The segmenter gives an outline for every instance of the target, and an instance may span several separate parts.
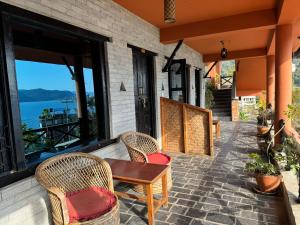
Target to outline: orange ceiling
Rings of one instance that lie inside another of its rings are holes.
[[[222,47],[220,40],[223,40],[226,48],[230,51],[237,51],[242,49],[242,50],[262,48],[266,48],[267,45],[271,39],[273,34],[273,30],[258,30],[252,31],[246,30],[248,31],[242,31],[233,33],[218,35],[208,38],[194,38],[186,39],[185,42],[187,45],[193,48],[197,51],[203,54],[212,54],[220,51]]]
[[[163,18],[163,4],[164,0],[114,0],[114,1],[135,14],[140,17],[149,22],[157,27],[162,28],[184,24],[203,20],[207,20],[215,18],[219,18],[227,16],[236,15],[249,12],[276,8],[276,0],[176,0],[176,23],[169,25],[165,24]]]
[[[163,4],[164,0],[114,0],[114,1],[138,16],[159,28],[166,28],[185,24],[195,22],[219,18],[246,13],[263,10],[270,9],[278,10],[280,7],[277,3],[280,1],[276,0],[196,0],[176,0],[176,23],[172,24],[165,24],[163,18]],[[264,29],[236,31],[230,33],[216,34],[208,37],[192,38],[187,38],[184,40],[187,45],[203,54],[208,54],[217,53],[221,50],[220,40],[225,40],[225,47],[230,51],[237,51],[250,49],[267,48],[271,41],[273,32],[273,29]],[[294,37],[300,36],[300,21],[298,21],[298,25],[294,29]],[[299,46],[300,48],[300,40],[298,41],[295,37],[294,46],[294,50]],[[294,13],[298,13],[291,10],[286,10]],[[288,0],[291,1],[298,2],[299,0]],[[285,17],[284,13],[281,17]]]

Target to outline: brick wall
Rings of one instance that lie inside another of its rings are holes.
[[[175,44],[169,45],[164,45],[159,42],[159,29],[158,29],[110,0],[0,0],[1,1],[80,27],[110,37],[112,41],[106,44],[107,50],[109,77],[109,90],[111,121],[111,134],[113,138],[117,137],[122,133],[129,130],[135,130],[135,117],[132,54],[131,49],[127,48],[128,43],[151,51],[159,54],[155,58],[156,98],[156,117],[158,139],[160,142],[160,116],[159,97],[162,96],[168,97],[168,74],[161,71],[166,62],[165,57],[170,55],[175,47]],[[48,201],[44,191],[36,182],[34,178],[30,177],[1,189],[0,190],[0,224],[17,225],[45,225],[50,223],[48,211]],[[177,53],[176,58],[186,58],[187,63],[191,65],[190,77],[191,83],[190,87],[191,99],[191,103],[195,104],[194,66],[203,68],[202,56],[184,44]],[[93,153],[102,157],[127,158],[128,155],[122,144],[115,144]],[[126,92],[120,92],[120,85],[123,80],[127,90]],[[162,84],[164,84],[165,90],[161,91]]]

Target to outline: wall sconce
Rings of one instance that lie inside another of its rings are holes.
[[[165,92],[164,84],[162,82],[161,91],[161,97],[164,97],[164,90]]]
[[[125,85],[124,84],[122,80],[120,87],[120,91],[126,91]]]
[[[164,21],[167,25],[168,24],[176,22],[176,0],[164,0]]]
[[[192,89],[194,89],[194,85],[192,85]]]

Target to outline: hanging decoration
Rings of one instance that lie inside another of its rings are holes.
[[[164,22],[168,24],[176,22],[176,0],[164,0]]]
[[[228,54],[228,50],[224,47],[224,42],[222,39],[220,42],[222,46],[221,53],[220,52],[221,56],[222,60],[223,59],[227,58]]]

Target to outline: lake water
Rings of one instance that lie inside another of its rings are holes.
[[[76,113],[76,101],[72,102],[52,101],[42,101],[38,102],[24,102],[20,103],[21,118],[22,122],[27,124],[27,127],[32,128],[39,128],[40,126],[39,121],[39,117],[44,109],[48,109],[52,107],[55,112],[61,112],[65,109],[70,109],[69,113]]]

